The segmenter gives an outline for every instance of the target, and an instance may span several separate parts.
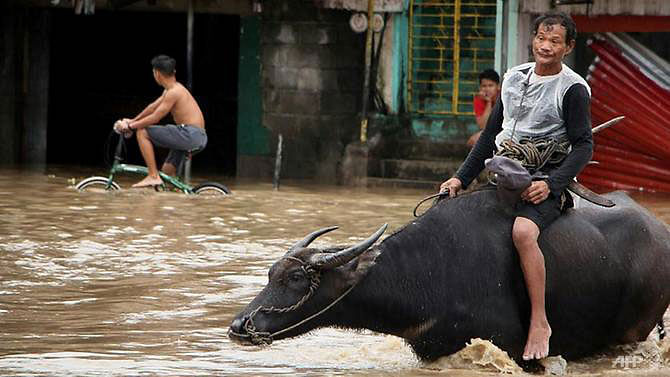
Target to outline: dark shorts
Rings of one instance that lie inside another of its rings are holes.
[[[538,226],[541,231],[545,229],[560,216],[564,207],[560,195],[557,198],[554,194],[550,193],[547,199],[538,204],[534,204],[521,200],[515,205],[515,213],[516,217],[524,217],[534,222]]]
[[[171,149],[165,161],[178,168],[184,158],[186,152],[196,152],[204,149],[207,143],[207,136],[204,128],[187,125],[175,125],[170,124],[163,126],[158,125],[146,127],[150,139],[155,146]]]

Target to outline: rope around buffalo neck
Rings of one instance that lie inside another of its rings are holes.
[[[253,344],[263,344],[268,345],[272,343],[273,337],[291,330],[303,324],[320,315],[328,310],[346,296],[356,285],[355,283],[330,304],[318,312],[302,320],[295,324],[273,333],[257,331],[253,321],[254,316],[260,311],[267,313],[284,313],[295,310],[306,302],[311,297],[318,287],[320,283],[320,271],[316,270],[314,267],[295,257],[283,257],[300,263],[304,272],[310,276],[310,287],[308,292],[295,304],[288,307],[280,308],[265,308],[261,305],[251,312],[244,325],[245,334],[232,333],[239,337],[249,337]]]

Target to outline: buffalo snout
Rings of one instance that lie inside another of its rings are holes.
[[[251,344],[250,338],[245,328],[245,325],[248,319],[248,316],[242,316],[244,317],[239,317],[233,320],[233,321],[229,328],[228,333],[229,338],[237,343],[244,344]]]

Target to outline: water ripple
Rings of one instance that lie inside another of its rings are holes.
[[[338,225],[342,228],[321,237],[311,245],[319,247],[357,243],[385,221],[395,230],[411,219],[411,208],[428,193],[409,190],[356,190],[324,186],[287,185],[277,192],[267,183],[235,183],[234,195],[223,200],[147,190],[125,190],[114,193],[79,193],[68,187],[70,179],[93,173],[56,169],[48,173],[6,169],[0,171],[0,366],[3,375],[56,376],[132,376],[159,375],[182,376],[247,375],[358,375],[365,376],[398,375],[421,376],[439,373],[420,364],[401,339],[372,333],[324,329],[265,347],[242,347],[229,341],[226,330],[232,319],[267,283],[267,270],[295,241],[324,226]],[[631,376],[636,372],[612,370],[611,361],[619,355],[637,355],[639,351],[625,349],[574,366],[573,372],[587,374],[613,372]],[[670,216],[670,200],[654,198],[652,202],[667,221]],[[498,375],[480,370],[473,364],[464,371],[446,370],[449,375]],[[668,365],[647,365],[639,373],[669,374]]]

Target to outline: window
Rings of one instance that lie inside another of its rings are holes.
[[[453,115],[472,114],[472,96],[478,92],[478,74],[483,70],[494,66],[496,15],[496,0],[411,0],[410,7],[409,45],[408,104],[410,112],[431,115]]]

